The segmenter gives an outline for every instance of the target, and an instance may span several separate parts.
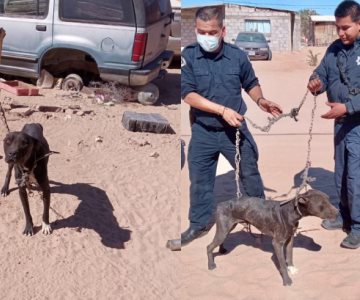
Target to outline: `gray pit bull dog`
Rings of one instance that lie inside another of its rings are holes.
[[[37,123],[25,125],[20,132],[11,132],[7,134],[3,142],[4,146],[5,160],[8,164],[8,170],[6,175],[5,182],[1,190],[1,195],[4,197],[9,194],[9,185],[13,167],[15,170],[15,178],[19,188],[19,194],[25,215],[26,223],[23,234],[32,236],[34,233],[33,224],[29,206],[28,197],[26,189],[31,188],[32,184],[37,184],[42,191],[43,206],[43,213],[42,232],[49,235],[52,231],[49,221],[50,195],[50,189],[47,169],[48,157],[51,153],[47,142],[43,135],[43,129],[41,125]]]
[[[299,195],[297,203],[295,199],[285,202],[266,200],[259,198],[245,196],[239,199],[234,199],[219,204],[216,211],[216,232],[213,242],[207,246],[208,266],[209,271],[217,267],[214,261],[213,250],[218,246],[220,246],[219,252],[224,254],[227,250],[223,247],[223,243],[227,236],[237,223],[248,223],[254,226],[264,234],[271,236],[275,254],[279,262],[280,270],[284,285],[291,285],[292,281],[288,274],[288,270],[291,274],[295,274],[297,271],[293,264],[293,244],[294,234],[298,226],[300,219],[305,216],[316,216],[325,219],[334,219],[339,211],[329,202],[329,198],[325,193],[315,190],[310,190],[305,193]]]

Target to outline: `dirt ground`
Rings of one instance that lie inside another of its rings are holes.
[[[178,299],[178,267],[180,263],[180,254],[165,249],[167,239],[180,236],[180,142],[180,69],[172,68],[164,80],[156,82],[160,89],[160,98],[155,106],[144,106],[138,103],[124,103],[109,107],[95,104],[88,94],[75,98],[60,90],[40,90],[41,96],[19,97],[1,90],[1,103],[14,101],[32,106],[41,105],[54,105],[64,107],[79,105],[82,111],[92,112],[82,116],[68,112],[50,113],[36,112],[26,118],[7,113],[8,124],[12,131],[20,130],[25,123],[38,122],[42,124],[44,132],[52,150],[61,152],[50,157],[48,169],[51,186],[51,200],[50,221],[54,230],[50,236],[43,235],[40,231],[42,208],[41,196],[36,191],[30,198],[30,206],[36,231],[33,237],[22,236],[25,220],[14,179],[10,183],[11,192],[8,196],[0,199],[0,242],[2,246],[0,252],[0,299]],[[176,134],[134,133],[123,128],[121,121],[124,111],[148,113],[158,113],[167,118]],[[0,179],[4,178],[7,167],[3,157],[0,161]],[[0,139],[4,138],[6,131],[0,119]],[[5,156],[1,147],[0,156]]]
[[[218,255],[214,258],[218,268],[212,271],[207,270],[206,246],[212,241],[215,233],[214,228],[204,237],[181,249],[182,270],[181,275],[182,299],[208,299],[295,300],[313,299],[320,300],[360,299],[360,291],[359,250],[342,249],[339,244],[346,235],[341,231],[327,231],[321,228],[319,218],[307,217],[301,220],[294,247],[294,263],[300,272],[293,276],[293,286],[283,288],[281,277],[274,263],[273,252],[270,238],[260,236],[254,228],[255,237],[244,231],[239,224],[224,243],[229,252],[225,255]],[[260,154],[259,167],[264,182],[266,197],[276,197],[287,193],[291,187],[298,187],[301,182],[301,175],[306,163],[309,138],[308,134],[311,120],[311,112],[314,107],[314,98],[309,95],[298,117],[298,123],[291,119],[283,119],[274,125],[269,133],[264,133],[250,127],[258,146]],[[274,53],[273,61],[257,61],[252,63],[262,86],[265,97],[280,104],[285,113],[298,106],[304,96],[308,79],[314,68],[308,65],[308,48],[301,51],[290,53]],[[333,177],[333,121],[321,119],[320,115],[327,111],[326,96],[322,95],[317,98],[313,130],[314,135],[310,144],[310,155],[311,167],[308,175],[316,178],[310,187],[326,192],[332,200],[336,199]],[[219,158],[215,188],[215,194],[218,200],[228,199],[236,195],[235,174],[225,159]],[[186,165],[181,172],[181,231],[188,227],[189,188],[188,170]],[[261,111],[246,94],[245,100],[248,106],[247,116],[259,125],[267,125],[267,114]],[[188,119],[188,105],[182,104],[182,118],[181,123],[182,137],[188,145],[190,137],[190,129]],[[323,55],[326,48],[313,48],[314,53],[320,53],[319,60]],[[294,189],[289,197],[295,194]]]

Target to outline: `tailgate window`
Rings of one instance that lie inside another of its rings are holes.
[[[60,19],[66,21],[87,23],[104,24],[125,25],[134,26],[135,24],[134,10],[132,0],[121,0],[123,1],[115,0],[60,0],[60,10],[59,8]]]
[[[0,0],[0,15],[8,17],[39,18],[46,18],[48,13],[49,1],[47,0]]]
[[[147,24],[151,24],[156,22],[158,21],[165,16],[169,15],[171,12],[171,8],[170,1],[168,0],[144,0],[145,11],[146,21]]]

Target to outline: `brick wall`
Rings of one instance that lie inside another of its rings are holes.
[[[292,40],[291,35],[291,13],[287,12],[243,6],[227,4],[223,6],[225,13],[225,18],[224,23],[226,27],[226,33],[225,41],[232,43],[239,31],[245,31],[245,19],[250,20],[270,20],[271,28],[271,33],[267,37],[270,41],[270,48],[274,51],[284,51],[299,50],[301,41],[300,32],[300,16],[295,13],[294,30],[294,35]],[[196,38],[194,30],[194,18],[196,10],[195,8],[193,9],[182,9],[182,39],[181,43],[183,47],[196,41]]]

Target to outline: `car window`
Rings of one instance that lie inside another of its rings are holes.
[[[260,34],[239,34],[236,40],[240,42],[266,42],[266,40],[264,36]]]
[[[0,15],[8,17],[13,17],[34,18],[44,18],[48,15],[49,0],[0,0]]]
[[[89,23],[104,24],[117,24],[133,26],[135,23],[134,10],[132,0],[121,0],[123,1],[115,0],[60,0],[60,10],[59,8],[60,19],[65,21]]]
[[[144,0],[145,12],[146,18],[146,22],[147,24],[151,24],[156,22],[164,16],[170,13],[171,11],[171,6],[169,1],[167,0]]]

